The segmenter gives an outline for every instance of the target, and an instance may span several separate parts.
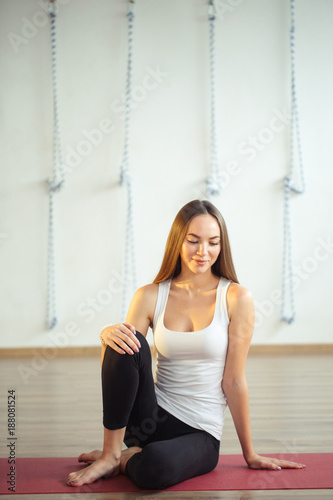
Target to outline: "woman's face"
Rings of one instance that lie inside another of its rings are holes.
[[[219,225],[215,217],[208,214],[206,215],[199,215],[192,219],[189,225],[188,230],[181,248],[180,255],[183,270],[185,266],[194,273],[197,274],[202,274],[209,270],[216,261],[219,255],[221,247],[221,237]]]

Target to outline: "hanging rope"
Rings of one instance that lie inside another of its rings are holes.
[[[209,201],[212,196],[220,194],[221,190],[221,181],[219,173],[217,148],[216,127],[216,121],[215,112],[216,108],[215,103],[215,31],[216,11],[215,0],[209,0],[208,14],[209,26],[209,53],[210,75],[210,88],[211,98],[210,109],[211,113],[210,134],[210,171],[206,183],[206,196]]]
[[[46,325],[48,329],[53,329],[57,323],[55,280],[54,224],[54,195],[63,188],[64,182],[64,177],[62,157],[60,147],[60,134],[59,127],[58,110],[56,76],[56,14],[57,8],[55,0],[50,0],[49,5],[49,12],[51,27],[52,70],[53,113],[53,177],[48,180],[49,196],[49,216],[48,239],[48,263],[47,286],[47,304]]]
[[[127,209],[126,218],[125,241],[124,264],[124,283],[122,305],[122,316],[125,320],[127,309],[127,297],[129,281],[129,262],[131,261],[133,284],[133,288],[136,289],[136,271],[135,252],[134,233],[133,210],[133,199],[132,180],[129,168],[129,153],[130,149],[129,145],[130,131],[130,105],[131,101],[132,69],[133,38],[134,0],[129,0],[127,16],[128,20],[128,55],[127,68],[126,87],[125,110],[125,124],[124,145],[122,162],[120,168],[120,186],[125,185],[127,190]]]
[[[289,324],[293,322],[295,318],[294,289],[293,281],[292,256],[292,238],[290,208],[290,199],[291,193],[302,194],[305,190],[305,185],[300,138],[299,121],[295,76],[295,0],[290,0],[291,18],[290,41],[291,63],[291,111],[290,134],[290,162],[289,175],[284,178],[284,206],[283,221],[284,225],[283,236],[283,255],[282,278],[282,297],[281,314],[282,320]],[[300,181],[298,186],[295,181],[295,142],[297,147]],[[289,295],[289,314],[287,311],[287,298]]]

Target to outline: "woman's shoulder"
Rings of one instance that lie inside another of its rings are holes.
[[[252,295],[249,289],[238,283],[231,281],[229,286],[228,289],[228,295],[233,297],[236,299],[246,299],[246,297],[252,297]]]
[[[152,283],[153,284],[148,284],[141,287],[137,289],[134,295],[134,301],[145,306],[145,308],[151,309],[152,307],[154,308],[156,303],[158,292],[158,284]]]
[[[158,293],[158,287],[159,285],[155,283],[151,283],[143,286],[137,289],[136,294],[138,297],[142,297],[146,299],[154,296]]]
[[[253,308],[253,299],[252,294],[249,289],[239,284],[240,283],[231,282],[228,288],[227,295],[227,300],[229,316],[234,312],[240,309],[245,309],[243,308],[249,309]]]

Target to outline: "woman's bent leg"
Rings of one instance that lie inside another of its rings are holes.
[[[152,365],[150,348],[145,338],[137,331],[137,336],[140,341],[141,347],[138,353],[134,353],[134,355],[124,354],[120,354],[108,347],[106,348],[102,368],[103,417],[103,423],[104,427],[110,430],[126,427],[130,422],[134,424],[150,417],[156,412],[157,404],[152,373]]]
[[[141,452],[134,455],[128,460],[126,468],[126,473],[138,486],[148,489],[163,489],[195,476],[201,475],[209,472],[215,468],[218,462],[219,454],[219,441],[208,434],[204,432],[199,431],[193,433],[167,440],[153,442],[147,445]]]
[[[148,418],[156,412],[157,405],[152,374],[150,348],[145,338],[137,331],[141,346],[140,352],[133,355],[120,354],[108,347],[105,352],[102,369],[103,416],[104,432],[104,441],[102,455],[85,469],[72,473],[68,477],[68,484],[75,486],[90,483],[100,478],[117,474],[119,470],[122,446],[126,428],[130,418],[133,423]],[[138,446],[139,442],[132,444]]]

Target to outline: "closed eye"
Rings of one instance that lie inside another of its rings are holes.
[[[219,242],[210,242],[211,247],[212,246],[215,246],[219,244]],[[193,241],[189,240],[187,241],[192,244],[196,244],[200,242],[196,241]]]

